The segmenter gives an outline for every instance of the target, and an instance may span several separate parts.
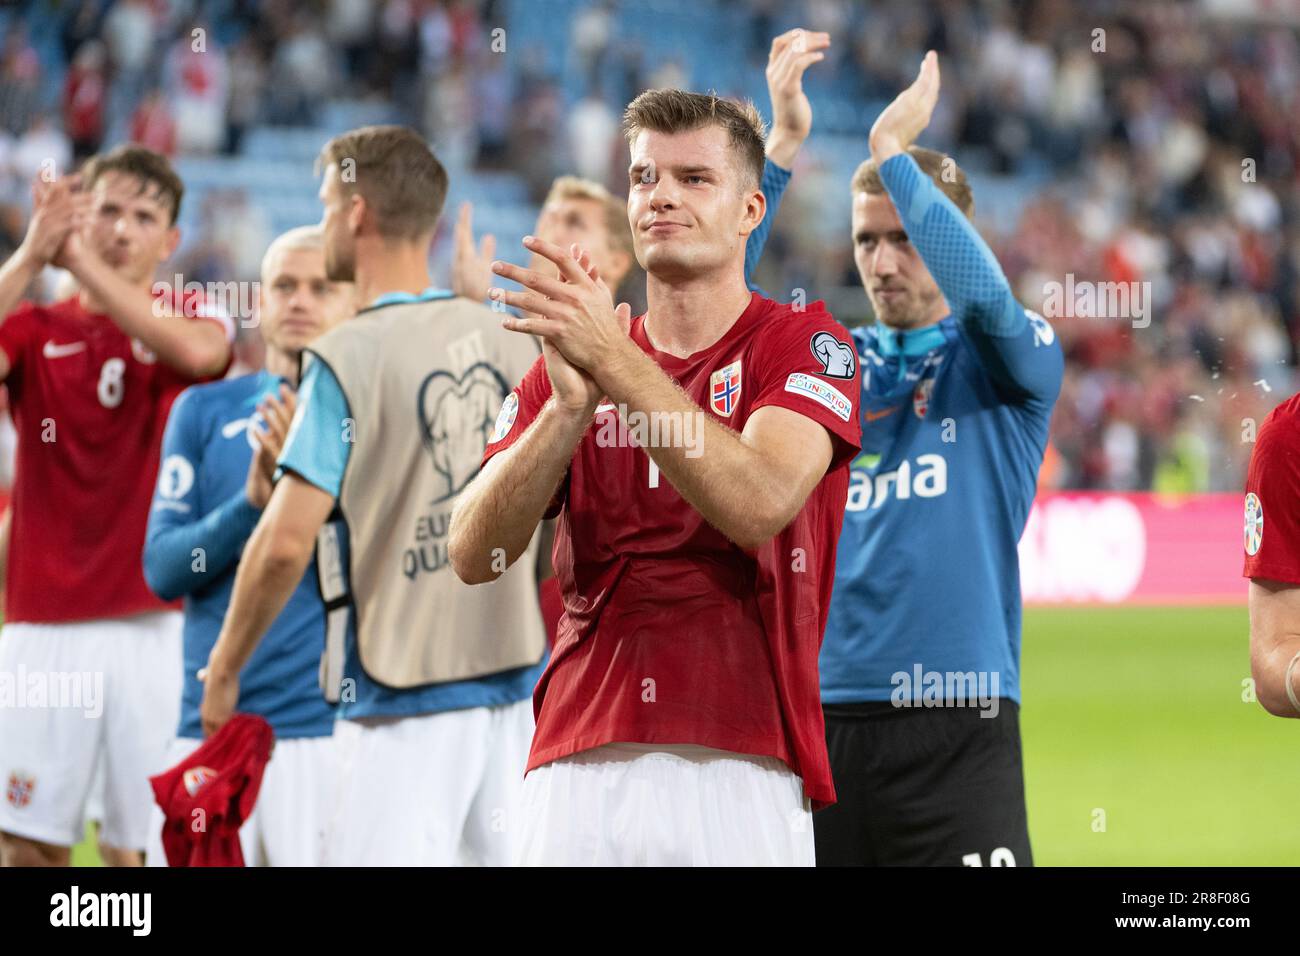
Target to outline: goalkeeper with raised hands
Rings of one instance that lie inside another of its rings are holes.
[[[852,233],[858,270],[877,321],[852,333],[862,374],[862,453],[853,463],[829,620],[819,663],[830,758],[839,803],[814,815],[818,865],[1031,865],[1018,720],[1021,607],[1017,545],[1031,506],[1063,369],[1062,349],[1047,321],[1018,303],[995,258],[970,221],[974,202],[965,175],[950,157],[911,144],[929,123],[941,87],[937,56],[929,52],[914,83],[880,114],[870,133],[871,155],[852,179]]]

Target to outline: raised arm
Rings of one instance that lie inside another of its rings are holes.
[[[786,171],[791,170],[798,152],[812,129],[812,108],[802,86],[803,74],[808,67],[823,60],[831,41],[829,34],[797,28],[780,35],[773,40],[766,72],[766,76],[773,117],[772,128],[768,136],[766,150],[768,159]]]
[[[936,54],[929,52],[917,80],[888,106],[871,128],[871,150],[886,189],[907,234],[951,308],[968,333],[987,371],[999,386],[1018,397],[1052,401],[1059,390],[1063,366],[1062,352],[1051,327],[1039,315],[1032,318],[1014,297],[1011,287],[993,254],[971,222],[905,151],[928,124],[939,94],[939,69]]]
[[[186,321],[179,313],[175,303],[165,309],[149,290],[138,287],[122,276],[74,235],[65,245],[57,264],[65,266],[76,277],[82,288],[98,302],[124,334],[138,339],[165,364],[188,378],[197,379],[218,375],[229,362],[231,346],[224,328],[215,321]]]
[[[753,292],[759,289],[750,279],[760,259],[799,150],[811,131],[812,109],[802,85],[804,70],[825,58],[824,50],[830,45],[830,35],[796,28],[773,39],[766,74],[773,119],[766,147],[767,156],[760,185],[767,201],[766,215],[747,239],[744,269],[746,283]]]
[[[19,303],[23,295],[45,266],[55,258],[68,236],[83,225],[89,209],[89,198],[75,191],[76,179],[66,178],[47,183],[38,178],[33,185],[33,214],[22,243],[0,268],[0,324],[4,321]],[[11,372],[11,362],[8,355],[0,348],[0,382]]]

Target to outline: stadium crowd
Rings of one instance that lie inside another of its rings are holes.
[[[933,47],[945,61],[945,96],[924,143],[954,154],[979,182],[998,182],[997,198],[976,209],[976,218],[1024,305],[1049,315],[1066,348],[1067,368],[1041,481],[1049,487],[1181,492],[1240,490],[1257,423],[1293,388],[1300,265],[1300,20],[1208,17],[1203,3],[1042,0],[880,0],[866,5],[843,0],[694,0],[689,7],[747,27],[732,36],[734,70],[708,73],[699,56],[651,57],[643,40],[647,18],[674,16],[686,3],[471,0],[216,0],[83,0],[16,4],[0,12],[0,257],[17,247],[27,217],[28,183],[48,158],[61,170],[103,146],[130,138],[174,157],[239,155],[252,129],[314,124],[331,101],[363,102],[426,133],[450,168],[514,173],[538,203],[555,174],[569,170],[625,191],[620,110],[643,87],[712,85],[763,104],[761,73],[771,35],[799,22],[833,35],[831,54],[808,78],[816,120],[756,279],[778,300],[801,290],[836,303],[836,317],[853,324],[868,318],[848,242],[848,171],[865,156],[868,119],[911,76],[923,51]],[[271,228],[255,205],[236,190],[203,197],[200,235],[186,243],[177,271],[200,278],[252,279]],[[1123,314],[1052,313],[1051,284],[1136,283]]]

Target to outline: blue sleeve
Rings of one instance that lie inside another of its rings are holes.
[[[746,246],[744,266],[744,278],[750,290],[762,294],[762,290],[752,282],[751,277],[760,259],[784,192],[791,177],[791,173],[767,159],[764,166],[761,183],[761,188],[767,201],[767,206],[764,218],[757,228],[749,235]]]
[[[890,158],[880,166],[880,175],[908,235],[996,385],[1016,398],[1053,402],[1060,388],[1064,362],[1059,342],[1047,320],[1021,307],[993,254],[971,222],[919,167],[911,156],[905,153]]]
[[[335,375],[325,362],[313,354],[298,390],[296,412],[277,463],[279,467],[276,477],[289,470],[337,499],[351,449],[352,416],[345,396]]]
[[[197,397],[188,389],[174,402],[164,434],[158,480],[149,517],[143,559],[146,582],[159,597],[167,601],[194,592],[226,571],[238,559],[244,545],[254,528],[261,512],[250,504],[242,490],[205,515],[201,514],[197,479],[204,465]]]

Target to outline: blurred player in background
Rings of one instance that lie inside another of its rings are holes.
[[[163,429],[172,400],[189,383],[221,376],[230,361],[231,321],[194,303],[150,293],[155,270],[176,250],[183,185],[164,156],[129,145],[90,160],[79,178],[36,183],[32,221],[22,245],[0,271],[0,377],[8,386],[19,444],[13,500],[12,559],[8,564],[6,624],[0,646],[0,671],[47,675],[78,674],[102,686],[102,716],[91,720],[78,705],[0,709],[0,771],[7,797],[0,805],[3,858],[8,865],[67,865],[70,846],[83,837],[83,812],[98,760],[106,768],[102,840],[138,855],[145,842],[151,796],[147,776],[161,769],[179,698],[180,614],[148,591],[139,562]],[[17,302],[46,263],[67,269],[79,284],[78,296],[46,306]],[[200,321],[179,321],[181,312]]]
[[[166,601],[185,596],[183,688],[179,729],[168,753],[168,766],[180,762],[202,743],[200,669],[205,666],[228,609],[240,555],[270,497],[276,464],[291,419],[303,348],[353,313],[352,286],[326,279],[323,235],[319,227],[301,227],[283,234],[270,245],[263,259],[259,303],[259,330],[265,343],[266,368],[253,374],[187,389],[174,404],[163,442],[162,458],[144,555],[145,574],[151,588]],[[325,621],[316,568],[312,563],[242,672],[238,710],[267,718],[275,732],[276,745],[262,781],[256,807],[239,832],[247,865],[294,866],[321,865],[327,816],[332,813],[341,769],[333,736],[334,709],[322,695],[317,673],[325,642]],[[162,810],[155,805],[150,829],[149,864],[166,865],[161,843]]]
[[[501,330],[499,313],[430,285],[427,254],[447,190],[447,173],[417,133],[402,127],[366,127],[335,138],[321,152],[327,277],[354,282],[364,309],[307,349],[297,412],[280,461],[283,471],[238,570],[231,607],[209,664],[201,718],[208,733],[226,721],[236,707],[240,671],[301,577],[322,528],[337,506],[339,518],[324,529],[318,562],[332,631],[324,665],[328,684],[341,700],[338,734],[344,766],[343,792],[328,842],[331,865],[506,863],[516,834],[515,811],[532,725],[529,696],[541,671],[545,642],[531,561],[490,588],[470,590],[457,581],[447,561],[446,538],[452,507],[474,474],[509,383],[524,375],[538,352],[532,341]]]
[[[1290,718],[1300,717],[1300,699],[1297,695],[1297,663],[1300,659],[1300,419],[1297,415],[1300,396],[1294,396],[1279,404],[1267,417],[1259,430],[1247,474],[1244,523],[1244,576],[1249,577],[1250,658],[1257,699],[1270,714]]]
[[[828,742],[839,803],[815,816],[818,864],[1030,865],[1018,716],[1021,601],[1017,545],[1030,509],[1063,368],[1062,351],[1049,324],[1018,304],[993,255],[968,219],[974,206],[965,176],[951,158],[911,145],[929,121],[940,91],[937,56],[927,54],[917,80],[882,113],[870,132],[871,157],[852,178],[852,224],[856,263],[878,322],[853,332],[862,368],[862,455],[854,462],[821,667]]]
[[[633,261],[632,235],[627,224],[625,204],[600,184],[574,176],[561,176],[554,181],[538,215],[534,234],[563,247],[576,244],[587,250],[594,265],[605,270],[611,288],[616,289],[630,271]],[[472,203],[462,203],[456,227],[452,277],[452,290],[458,295],[485,303],[494,278],[491,269],[496,243],[494,235],[485,234],[475,247],[472,226]],[[544,271],[552,266],[544,258],[533,255],[529,267]]]
[[[522,862],[532,864],[812,864],[809,802],[833,801],[816,685],[816,662],[850,460],[857,451],[856,372],[832,378],[810,348],[813,338],[846,334],[819,305],[799,315],[746,289],[746,241],[765,216],[763,125],[752,107],[674,89],[639,95],[624,117],[632,154],[628,208],[639,263],[647,270],[648,313],[632,321],[627,304],[617,306],[586,254],[527,236],[527,249],[550,260],[561,279],[498,262],[493,270],[528,289],[494,294],[531,317],[506,319],[507,328],[543,337],[543,354],[502,407],[481,473],[455,515],[450,554],[465,581],[490,581],[500,573],[499,556],[520,557],[543,516],[559,514],[555,560],[566,604],[553,658],[534,696],[538,720],[525,785]],[[650,413],[678,428],[658,441],[634,440],[624,427]]]

